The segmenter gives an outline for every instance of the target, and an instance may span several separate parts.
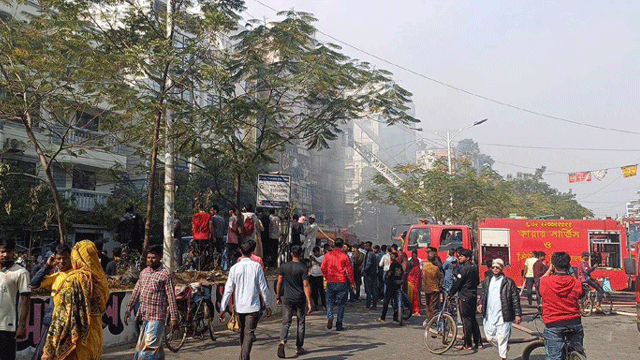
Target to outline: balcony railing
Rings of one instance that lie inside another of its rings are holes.
[[[61,190],[63,197],[69,201],[72,206],[79,210],[84,211],[89,211],[95,209],[97,205],[106,205],[107,199],[111,194],[110,192],[100,192],[88,190],[74,189],[67,189],[65,190]]]

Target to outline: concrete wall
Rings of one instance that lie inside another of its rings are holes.
[[[102,318],[103,324],[104,339],[103,346],[107,347],[135,342],[138,336],[135,326],[135,322],[130,321],[128,326],[125,326],[123,321],[126,308],[131,296],[131,291],[119,291],[111,293],[107,304],[105,313]],[[42,336],[46,335],[43,331],[42,324],[42,320],[45,310],[49,305],[49,297],[33,297],[31,300],[31,309],[27,329],[27,336],[24,340],[17,342],[18,353],[17,360],[26,360],[30,359]],[[208,287],[206,291],[212,291],[216,293],[212,295],[217,315],[224,288],[224,284],[219,284],[211,287]],[[275,306],[275,282],[272,278],[268,283],[272,308],[273,312],[280,312],[281,308]],[[214,326],[222,326],[217,316],[215,315]]]

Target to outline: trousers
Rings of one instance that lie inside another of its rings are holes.
[[[346,283],[327,283],[326,295],[327,307],[327,319],[334,319],[334,310],[336,314],[336,328],[338,329],[342,328],[344,315],[349,292],[349,285]]]
[[[252,313],[238,313],[239,328],[241,348],[240,360],[250,360],[250,355],[253,344],[256,338],[255,335],[255,330],[256,330],[259,317],[259,312],[254,312]]]
[[[465,345],[469,347],[473,346],[477,347],[482,345],[482,341],[478,323],[476,318],[477,298],[474,296],[468,299],[460,299],[460,308],[463,325]]]
[[[376,306],[377,304],[378,293],[377,284],[377,273],[372,275],[368,275],[364,277],[366,297],[366,302],[365,306],[368,307]]]
[[[314,306],[317,307],[320,303],[324,307],[326,307],[326,296],[324,286],[324,280],[323,276],[317,276],[309,275],[309,281],[311,289],[311,296]]]
[[[286,343],[287,342],[289,330],[292,322],[292,318],[295,313],[297,320],[297,326],[296,347],[300,348],[304,346],[305,329],[306,303],[300,303],[302,304],[289,305],[283,304],[283,318],[282,327],[280,333],[280,340]]]

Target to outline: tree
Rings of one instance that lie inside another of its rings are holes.
[[[378,173],[372,181],[376,186],[367,192],[367,197],[371,200],[397,206],[404,214],[415,214],[425,217],[430,217],[437,223],[475,224],[483,218],[498,217],[505,217],[513,213],[533,218],[537,216],[548,215],[567,218],[581,218],[585,216],[593,216],[591,212],[577,203],[573,194],[559,192],[542,181],[544,168],[537,170],[535,174],[519,174],[516,179],[509,177],[505,180],[493,170],[485,168],[478,174],[466,163],[459,164],[455,175],[448,175],[446,165],[440,160],[433,169],[425,169],[411,164],[397,167],[396,170],[405,174],[406,180],[396,188]]]
[[[127,123],[127,115],[110,111],[109,99],[104,97],[101,88],[110,81],[117,72],[111,65],[112,56],[107,53],[98,53],[95,49],[95,33],[87,20],[89,10],[86,2],[71,2],[56,0],[40,0],[38,13],[29,15],[16,12],[12,17],[0,19],[0,121],[20,127],[26,132],[26,142],[30,144],[32,154],[37,157],[44,180],[51,190],[60,241],[64,242],[66,237],[65,210],[53,176],[54,166],[64,168],[63,158],[88,156],[89,151],[111,148],[127,140],[110,130],[114,128],[123,129]],[[13,5],[21,5],[24,1],[19,1]]]
[[[474,167],[478,172],[482,170],[485,166],[491,168],[495,161],[488,155],[481,153],[478,143],[475,142],[471,139],[464,139],[458,142],[457,150],[458,154],[470,157],[472,167]]]
[[[136,113],[139,139],[137,145],[140,152],[149,158],[149,167],[144,248],[146,252],[150,239],[155,205],[158,156],[163,140],[172,142],[191,137],[194,131],[190,131],[190,126],[201,128],[197,124],[200,119],[197,112],[198,103],[207,97],[206,89],[200,87],[200,78],[209,67],[216,62],[217,44],[224,33],[235,28],[238,17],[236,12],[242,9],[243,2],[239,0],[202,0],[170,2],[170,9],[159,8],[158,3],[132,2],[124,0],[112,0],[108,5],[94,8],[93,25],[101,36],[98,47],[102,52],[116,54],[117,61],[114,65],[122,70],[123,76],[119,81],[130,86],[129,92],[110,92],[118,108]],[[168,115],[176,125],[163,127]],[[164,189],[171,191],[175,184],[168,183]],[[170,153],[167,160],[177,155]]]
[[[274,161],[274,154],[290,143],[304,144],[310,149],[322,149],[328,147],[328,142],[335,139],[341,125],[366,113],[380,113],[388,123],[408,123],[418,121],[406,113],[410,93],[393,82],[388,71],[375,69],[369,64],[352,59],[340,53],[338,46],[319,42],[315,39],[316,31],[312,24],[316,19],[309,13],[290,11],[279,13],[283,20],[265,25],[253,20],[251,28],[242,31],[232,39],[236,45],[232,52],[220,53],[219,61],[209,63],[209,69],[203,69],[201,87],[211,84],[208,90],[213,94],[211,103],[201,108],[199,115],[192,118],[207,127],[191,126],[198,131],[184,147],[184,151],[206,162],[208,171],[216,178],[232,175],[236,191],[233,197],[217,192],[238,208],[240,207],[239,191],[245,182],[254,183],[257,170]]]

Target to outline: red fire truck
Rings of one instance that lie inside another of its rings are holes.
[[[548,257],[554,252],[564,251],[571,255],[572,260],[571,265],[578,266],[583,252],[591,252],[590,266],[598,266],[592,274],[593,278],[609,277],[613,290],[622,290],[628,287],[628,277],[623,267],[623,261],[628,255],[626,228],[619,222],[611,219],[599,220],[575,220],[553,219],[534,220],[524,219],[486,219],[478,225],[478,242],[480,275],[486,270],[485,262],[497,258],[503,259],[506,265],[505,274],[513,279],[520,285],[523,281],[524,261],[530,257],[533,251],[544,251]]]
[[[404,252],[410,257],[413,250],[417,248],[418,254],[418,258],[423,261],[427,261],[427,248],[432,246],[436,248],[441,259],[446,258],[449,249],[454,249],[461,246],[468,249],[472,248],[470,227],[462,225],[447,225],[429,224],[427,220],[420,220],[419,224],[410,225],[400,238],[402,242],[401,246]]]

